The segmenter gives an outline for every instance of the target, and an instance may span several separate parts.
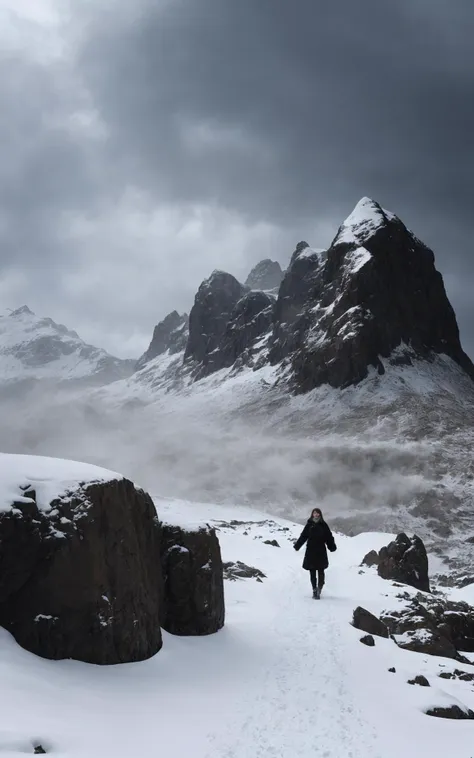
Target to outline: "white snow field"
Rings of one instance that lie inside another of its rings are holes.
[[[397,589],[368,569],[360,573],[359,563],[367,551],[387,543],[392,535],[366,533],[353,538],[336,535],[338,550],[332,555],[322,600],[312,600],[308,575],[301,567],[303,552],[295,553],[292,545],[302,526],[244,508],[155,500],[161,520],[177,523],[206,522],[218,526],[224,562],[239,560],[264,572],[267,578],[226,581],[226,626],[219,634],[201,638],[180,638],[164,633],[164,647],[151,661],[102,668],[72,661],[46,661],[22,650],[8,633],[0,629],[0,756],[30,755],[38,742],[50,755],[87,758],[283,758],[413,758],[420,756],[469,758],[474,755],[474,721],[453,721],[426,716],[423,710],[434,705],[456,704],[474,709],[474,691],[469,683],[437,678],[440,671],[467,668],[464,664],[400,650],[391,640],[377,639],[374,649],[360,644],[361,633],[350,625],[353,609],[359,604],[376,613],[395,606]],[[431,688],[408,685],[407,680],[420,673],[429,679]],[[279,548],[263,543],[276,538]],[[245,523],[223,526],[234,518]],[[460,599],[464,591],[456,590],[456,599]],[[397,673],[387,672],[394,665]]]

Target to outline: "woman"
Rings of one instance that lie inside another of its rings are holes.
[[[313,598],[319,599],[325,580],[325,569],[329,566],[326,546],[332,552],[336,551],[336,547],[332,533],[329,527],[323,518],[322,511],[318,508],[314,508],[300,536],[294,545],[294,548],[297,552],[307,541],[306,551],[302,567],[310,572],[311,583],[313,590]],[[318,582],[316,585],[316,574],[318,574]]]

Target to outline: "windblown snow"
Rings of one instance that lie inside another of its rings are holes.
[[[102,668],[70,661],[44,661],[22,650],[7,632],[0,631],[0,676],[2,681],[0,751],[7,758],[30,753],[38,743],[50,754],[83,758],[154,758],[158,755],[201,758],[315,758],[400,758],[416,758],[423,753],[438,758],[454,753],[460,758],[471,758],[474,723],[432,718],[424,713],[429,707],[458,704],[461,709],[474,708],[474,692],[468,682],[438,678],[441,672],[469,668],[466,664],[400,650],[393,641],[377,638],[374,649],[359,644],[362,634],[350,625],[353,609],[360,604],[376,614],[397,604],[398,589],[380,579],[372,569],[361,572],[359,564],[366,551],[387,544],[391,534],[362,534],[352,539],[336,534],[337,552],[333,555],[321,601],[312,600],[307,572],[301,569],[302,554],[292,548],[302,526],[242,507],[226,507],[156,499],[157,510],[162,520],[184,524],[201,520],[217,527],[224,562],[241,561],[264,572],[264,579],[226,580],[226,627],[216,635],[199,638],[180,638],[164,633],[164,647],[151,661]],[[429,678],[430,688],[409,685],[407,681],[420,673]],[[468,597],[468,589],[456,591],[456,598]],[[265,540],[276,540],[280,547],[265,544]]]

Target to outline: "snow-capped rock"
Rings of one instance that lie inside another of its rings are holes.
[[[74,332],[48,318],[37,317],[26,305],[6,315],[0,317],[0,380],[2,384],[31,380],[45,380],[61,382],[85,382],[101,385],[130,376],[133,371],[134,362],[113,357],[104,350],[87,344]]]
[[[180,315],[176,310],[169,314],[155,327],[152,339],[148,349],[136,364],[136,370],[138,371],[155,358],[167,352],[171,355],[178,353],[183,352],[186,346],[189,334],[188,325],[189,318],[187,314]]]
[[[276,290],[280,285],[283,278],[283,272],[279,263],[270,259],[264,259],[255,266],[250,273],[245,283],[246,286],[253,290],[268,291]]]
[[[455,315],[446,294],[441,274],[435,268],[433,252],[414,236],[395,215],[384,210],[376,203],[364,198],[340,228],[325,258],[304,258],[306,269],[295,272],[295,264],[301,264],[301,255],[293,255],[292,264],[281,286],[276,311],[276,320],[271,357],[273,364],[288,358],[291,363],[293,385],[297,391],[307,392],[323,384],[341,388],[361,382],[372,368],[384,373],[383,357],[399,364],[409,364],[414,360],[430,361],[434,355],[448,355],[474,380],[474,366],[462,349]]]
[[[363,197],[357,204],[353,210],[340,227],[332,243],[331,247],[337,244],[343,243],[352,244],[358,244],[368,239],[389,222],[396,220],[396,216],[392,213],[382,208],[378,203],[367,197]]]
[[[160,528],[153,503],[149,496],[120,475],[88,464],[49,458],[0,454],[0,624],[9,630],[23,648],[50,659],[71,658],[97,664],[112,664],[149,658],[161,648],[160,613],[162,603],[159,560]]]

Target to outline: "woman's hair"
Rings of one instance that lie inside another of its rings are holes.
[[[320,516],[321,520],[324,520],[323,515],[323,514],[320,508],[313,508],[311,512],[310,517],[311,518],[313,517],[313,513],[317,512]]]

